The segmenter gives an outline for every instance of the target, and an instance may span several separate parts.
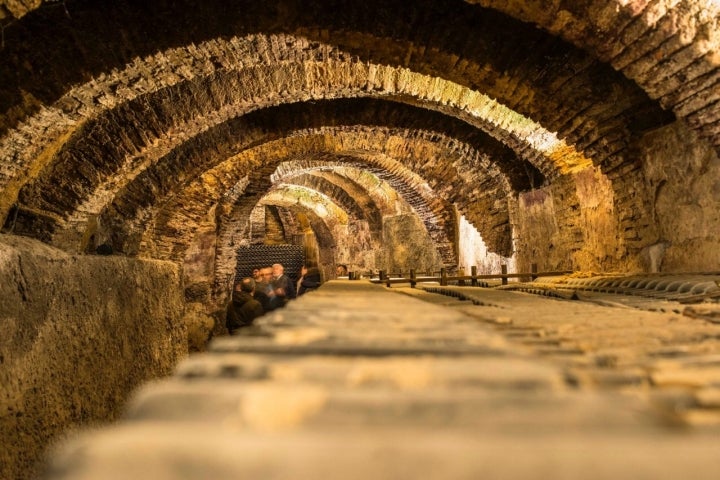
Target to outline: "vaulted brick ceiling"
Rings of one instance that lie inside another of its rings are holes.
[[[643,132],[681,117],[720,151],[720,71],[718,67],[718,8],[711,3],[673,0],[605,1],[374,1],[152,1],[0,1],[1,46],[0,63],[0,217],[17,232],[32,235],[69,250],[84,250],[90,233],[101,227],[120,252],[180,260],[196,229],[211,208],[218,205],[223,234],[231,235],[272,187],[271,174],[282,164],[317,161],[333,168],[366,168],[397,187],[423,218],[440,248],[451,249],[454,232],[450,211],[453,204],[472,222],[494,252],[512,254],[509,198],[595,164],[620,192],[631,143]],[[636,207],[627,195],[616,196],[617,216],[628,217]],[[313,186],[323,193],[333,191],[326,178]]]
[[[361,219],[367,221],[371,231],[378,238],[382,228],[382,214],[370,196],[370,192],[354,182],[331,171],[323,176],[323,172],[298,173],[293,175],[285,175],[282,181],[278,182],[281,186],[286,185],[297,186],[322,192],[342,208],[349,215],[356,219]]]

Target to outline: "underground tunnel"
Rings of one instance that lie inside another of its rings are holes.
[[[174,1],[0,0],[0,479],[123,478],[155,470],[160,478],[223,478],[414,477],[502,478],[712,478],[717,469],[720,408],[720,3],[714,0],[520,0],[364,0]],[[303,264],[318,270],[323,286],[259,318],[239,335],[229,335],[224,321],[234,286],[256,268],[281,262],[294,283]],[[139,460],[130,466],[112,455],[125,453]],[[237,461],[233,449],[249,452]],[[350,274],[337,279],[341,264]]]

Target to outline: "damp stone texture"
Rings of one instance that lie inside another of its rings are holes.
[[[186,329],[182,321],[184,307],[178,267],[172,263],[113,257],[68,255],[32,239],[0,235],[0,248],[0,337],[0,479],[32,478],[37,463],[50,443],[74,428],[104,423],[118,416],[132,391],[146,381],[169,374],[179,360],[185,357],[188,350]]]

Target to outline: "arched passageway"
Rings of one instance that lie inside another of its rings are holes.
[[[503,263],[515,270],[573,270],[583,275],[676,273],[720,270],[720,70],[717,2],[688,0],[599,0],[591,2],[501,1],[300,0],[172,2],[0,0],[0,267],[9,284],[0,311],[5,338],[0,343],[0,378],[7,387],[0,412],[10,423],[2,432],[28,432],[29,442],[1,441],[32,452],[70,425],[114,416],[135,384],[171,371],[187,345],[202,346],[221,320],[232,283],[237,247],[246,243],[299,242],[319,254],[329,273],[338,262],[367,273],[416,269],[495,273]],[[28,372],[26,358],[86,369],[109,382],[94,384],[90,376]],[[15,450],[0,459],[13,473],[32,470]],[[59,419],[41,427],[27,420],[40,416]],[[117,357],[117,372],[98,358]],[[82,399],[73,391],[97,392]]]

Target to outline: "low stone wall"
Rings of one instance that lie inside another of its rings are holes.
[[[112,420],[121,412],[124,402],[136,387],[149,379],[169,374],[179,359],[187,354],[188,346],[186,328],[182,319],[184,307],[179,269],[175,264],[118,257],[72,256],[27,238],[0,235],[0,399],[0,479],[33,479],[46,446],[59,436],[79,426],[86,426]]]

